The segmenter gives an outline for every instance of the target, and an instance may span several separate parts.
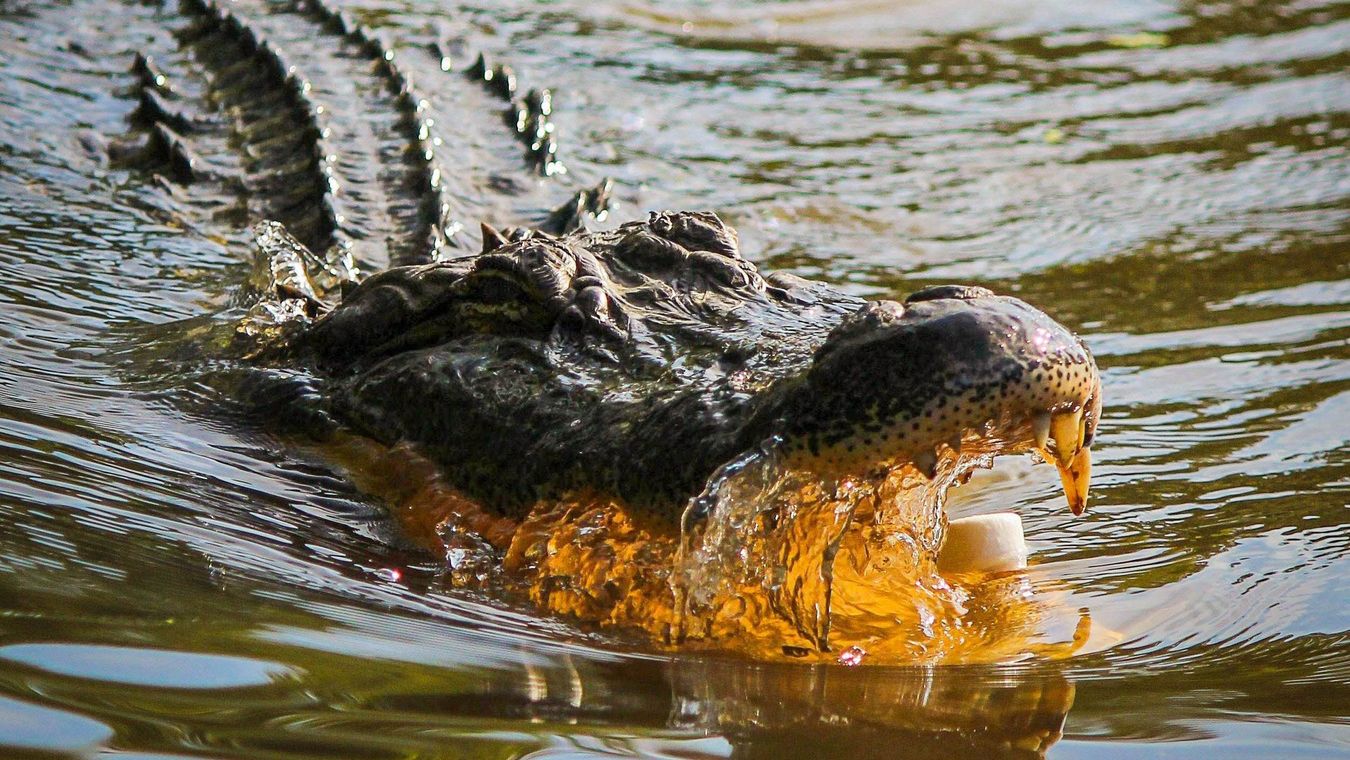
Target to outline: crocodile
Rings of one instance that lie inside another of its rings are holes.
[[[667,644],[748,640],[755,651],[830,652],[851,613],[867,619],[878,598],[919,579],[935,607],[960,608],[959,595],[931,567],[943,537],[945,493],[997,454],[1035,451],[1057,467],[1072,512],[1086,508],[1092,445],[1102,410],[1101,380],[1089,349],[1071,331],[1019,299],[972,285],[923,288],[902,300],[865,300],[784,272],[764,272],[741,254],[737,233],[713,212],[665,212],[606,226],[614,185],[571,180],[571,198],[555,209],[525,213],[475,200],[503,192],[439,163],[454,135],[415,88],[392,48],[353,18],[320,2],[182,0],[173,28],[177,49],[137,54],[131,70],[132,135],[112,146],[115,161],[152,173],[169,191],[202,198],[199,224],[249,223],[259,268],[227,350],[231,393],[261,416],[407,476],[382,480],[406,502],[396,508],[409,533],[444,556],[458,579],[519,589],[545,609],[603,625],[645,630]],[[448,42],[418,50],[447,75],[436,87],[471,81],[524,150],[520,166],[546,183],[565,178],[548,90],[520,91],[515,72],[479,57],[463,66]],[[324,38],[328,55],[299,68],[284,51]],[[902,613],[880,616],[903,628]]]

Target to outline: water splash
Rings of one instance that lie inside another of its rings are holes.
[[[681,636],[754,642],[754,649],[821,652],[866,641],[868,648],[899,636],[912,644],[903,648],[919,658],[932,653],[944,622],[962,617],[970,594],[939,576],[935,565],[946,524],[944,508],[948,490],[977,467],[990,465],[991,456],[978,450],[961,454],[949,452],[939,460],[936,477],[928,479],[909,464],[860,476],[824,478],[817,472],[793,468],[772,440],[724,467],[686,511],[674,580],[681,614]]]

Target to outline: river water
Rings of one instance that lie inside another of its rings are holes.
[[[568,182],[616,177],[620,218],[654,208],[714,208],[739,229],[746,253],[765,266],[832,281],[859,295],[899,297],[931,282],[969,281],[1021,296],[1081,332],[1102,365],[1107,404],[1097,441],[1092,508],[1080,519],[1067,513],[1052,469],[1009,458],[952,495],[952,516],[1011,509],[1024,516],[1034,561],[1026,580],[1037,595],[1091,619],[1091,634],[1075,656],[975,666],[843,668],[658,653],[640,641],[586,632],[515,602],[448,588],[435,561],[399,542],[381,508],[332,467],[228,414],[213,414],[208,391],[157,371],[137,348],[173,324],[225,306],[246,272],[239,225],[188,226],[144,202],[146,178],[107,165],[102,146],[127,130],[126,63],[89,52],[136,45],[120,16],[149,19],[154,6],[58,0],[0,0],[0,741],[3,757],[248,758],[887,757],[891,756],[1318,757],[1350,755],[1350,252],[1350,5],[1318,2],[1003,2],[689,3],[479,2],[452,9],[419,0],[353,0],[342,5],[408,52],[446,35],[510,61],[531,83],[554,87]]]

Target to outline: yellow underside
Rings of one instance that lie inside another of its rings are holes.
[[[833,660],[857,646],[867,663],[958,663],[999,661],[1030,654],[1064,656],[1086,641],[1089,625],[1084,616],[1066,639],[1056,644],[1045,639],[1050,603],[1035,598],[1025,575],[943,577],[937,571],[924,536],[879,523],[865,504],[844,515],[819,493],[805,489],[792,497],[813,507],[796,511],[783,534],[768,529],[744,546],[745,561],[781,568],[776,576],[735,574],[690,606],[681,581],[682,541],[673,521],[646,525],[614,498],[587,492],[537,503],[521,521],[495,516],[439,478],[435,465],[405,446],[391,448],[350,436],[323,451],[343,464],[361,489],[385,502],[406,538],[439,557],[447,557],[463,541],[491,544],[501,560],[490,580],[477,573],[447,573],[452,583],[492,585],[526,598],[545,611],[603,628],[643,631],[658,646],[730,651],[764,659]],[[902,488],[918,474],[901,472],[888,480],[889,488]],[[832,561],[822,535],[838,538]]]

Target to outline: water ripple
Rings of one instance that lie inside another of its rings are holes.
[[[556,93],[556,114],[577,177],[617,176],[620,220],[660,207],[714,207],[739,226],[745,249],[773,266],[832,279],[861,294],[898,296],[935,281],[966,278],[1019,294],[1079,329],[1104,366],[1107,394],[1089,514],[1069,516],[1050,468],[1008,459],[955,493],[953,515],[1018,509],[1035,553],[1029,593],[1043,611],[1047,641],[1088,619],[1085,648],[1072,658],[963,669],[793,667],[653,654],[642,641],[597,636],[518,604],[446,589],[439,559],[412,551],[337,467],[232,417],[211,396],[164,369],[158,354],[177,323],[227,306],[244,272],[245,233],[182,220],[154,183],[111,165],[105,149],[127,131],[130,37],[169,44],[157,5],[118,4],[119,14],[90,14],[100,0],[0,3],[0,386],[0,745],[10,750],[159,757],[559,755],[807,757],[892,754],[1001,756],[1031,719],[1068,754],[1159,750],[1215,757],[1251,752],[1319,754],[1343,739],[1350,646],[1347,452],[1350,448],[1350,85],[1345,4],[1313,2],[981,3],[692,3],[468,2],[454,12],[419,0],[353,0],[342,4],[389,39],[420,86],[443,74],[424,46],[447,37],[498,54]],[[492,177],[504,168],[483,103],[448,86],[430,96],[440,131],[469,171]],[[533,214],[551,201],[533,185],[500,207],[469,197],[489,214]],[[998,741],[953,748],[962,731]]]

